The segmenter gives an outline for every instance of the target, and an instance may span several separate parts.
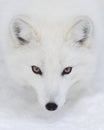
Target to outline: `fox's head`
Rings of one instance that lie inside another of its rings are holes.
[[[93,23],[89,17],[85,16],[75,18],[71,24],[67,25],[58,24],[52,23],[48,24],[44,23],[38,25],[38,23],[34,25],[34,23],[29,21],[30,20],[22,16],[17,16],[11,20],[10,29],[10,37],[11,43],[8,58],[9,67],[12,73],[13,78],[24,85],[32,86],[35,90],[37,94],[38,100],[42,107],[48,110],[53,111],[62,107],[65,103],[71,89],[77,87],[77,89],[85,85],[83,84],[91,78],[94,66],[93,67],[94,57],[94,48],[95,44],[93,39],[94,35]]]

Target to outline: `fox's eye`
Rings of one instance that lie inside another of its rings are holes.
[[[72,67],[66,67],[63,71],[61,75],[64,76],[62,75],[70,74],[72,70]]]
[[[42,72],[39,67],[32,65],[34,66],[31,66],[33,72],[36,74],[42,75]]]

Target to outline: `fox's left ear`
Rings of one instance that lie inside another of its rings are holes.
[[[71,39],[70,38],[74,41],[72,42],[79,43],[80,45],[84,45],[85,42],[92,37],[93,31],[93,26],[92,21],[89,17],[85,16],[81,16],[83,17],[78,17],[75,21],[75,22],[72,26],[70,30],[68,31],[67,35],[67,39]]]
[[[13,18],[11,22],[10,28],[10,32],[12,37],[12,41],[13,39],[14,41],[15,46],[21,46],[26,45],[30,43],[31,43],[32,40],[34,40],[34,43],[37,39],[37,32],[33,30],[33,29],[29,23],[27,21],[24,16],[18,16],[14,18]]]

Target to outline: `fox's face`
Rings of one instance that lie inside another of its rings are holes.
[[[93,40],[93,27],[90,18],[86,17],[80,17],[76,18],[72,24],[73,25],[63,27],[59,25],[53,25],[45,24],[37,26],[32,25],[27,19],[22,16],[18,16],[12,20],[10,27],[10,31],[11,41],[13,44],[9,54],[8,57],[9,68],[11,69],[12,75],[16,80],[24,85],[28,85],[33,87],[35,90],[37,94],[38,100],[42,107],[47,109],[48,110],[53,111],[62,107],[66,101],[70,90],[71,89],[77,86],[77,87],[81,87],[86,80],[90,79],[91,75],[92,75],[93,69],[92,65],[94,61],[93,52],[94,45]]]

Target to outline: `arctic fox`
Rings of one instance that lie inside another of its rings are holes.
[[[3,46],[5,54],[7,64],[12,76],[16,81],[22,85],[27,85],[34,88],[37,94],[38,100],[41,106],[46,109],[50,111],[54,111],[62,107],[65,103],[70,95],[69,94],[70,90],[79,90],[84,87],[88,85],[90,81],[93,76],[95,70],[96,58],[96,50],[98,41],[98,37],[97,33],[100,31],[97,28],[96,23],[93,19],[99,19],[94,16],[95,11],[89,12],[89,10],[95,10],[87,6],[85,2],[81,5],[75,5],[76,1],[69,3],[67,0],[63,1],[65,5],[61,4],[62,7],[58,10],[59,7],[55,8],[53,3],[57,2],[50,3],[46,0],[48,4],[45,9],[45,2],[41,8],[41,4],[37,5],[38,1],[34,4],[34,0],[26,0],[27,3],[16,2],[10,1],[14,5],[9,4],[10,7],[5,7],[6,13],[2,13],[0,28],[1,26],[1,41],[4,45]],[[39,10],[44,8],[44,10],[39,12]],[[79,4],[80,3],[84,2],[79,0]],[[63,13],[60,12],[65,12],[65,18]],[[72,91],[73,96],[75,93]],[[87,7],[85,9],[85,4]],[[99,24],[99,21],[96,22]]]

